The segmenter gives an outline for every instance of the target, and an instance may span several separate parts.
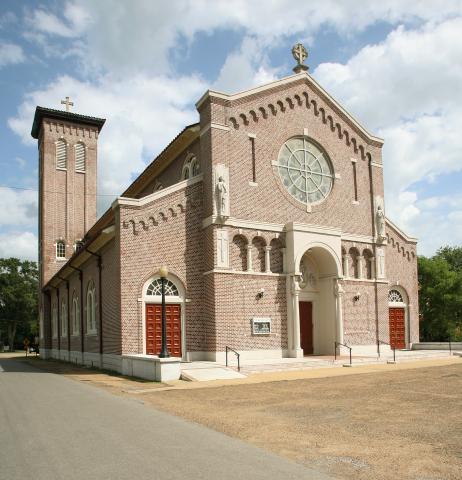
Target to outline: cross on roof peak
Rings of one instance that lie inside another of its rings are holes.
[[[70,112],[70,107],[75,105],[74,104],[74,103],[70,101],[70,97],[66,95],[65,100],[61,100],[61,104],[65,105],[66,107],[66,111]]]
[[[295,44],[292,49],[292,54],[296,61],[297,61],[297,65],[293,68],[294,73],[299,73],[303,71],[307,71],[308,70],[308,66],[303,64],[305,60],[308,56],[308,52],[304,45],[300,43]]]

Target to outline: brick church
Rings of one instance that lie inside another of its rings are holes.
[[[97,220],[97,138],[106,120],[69,112],[69,98],[64,111],[37,107],[31,133],[39,141],[39,191],[40,340],[42,355],[150,378],[161,378],[155,373],[161,344],[161,295],[159,267],[167,266],[166,293],[167,344],[171,357],[165,363],[205,360],[222,362],[227,345],[241,353],[241,360],[334,354],[335,341],[353,348],[353,354],[374,354],[378,342],[406,349],[419,340],[416,240],[408,236],[385,216],[382,153],[383,140],[371,134],[312,78],[303,63],[307,51],[299,44],[293,51],[298,63],[291,76],[234,95],[209,90],[197,101],[198,122],[183,129]]]

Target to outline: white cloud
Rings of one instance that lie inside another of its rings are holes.
[[[0,233],[0,258],[7,258],[12,257],[19,258],[23,260],[30,260],[37,261],[38,255],[38,240],[36,235],[30,232],[27,231],[23,232],[16,232]]]
[[[10,225],[35,226],[37,222],[38,195],[36,191],[30,190],[15,190],[8,188],[0,188],[1,201],[0,216],[0,227]]]
[[[0,68],[7,65],[12,64],[16,64],[24,62],[25,58],[24,52],[20,46],[14,44],[8,43],[0,43]]]

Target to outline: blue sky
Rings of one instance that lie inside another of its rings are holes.
[[[234,92],[288,75],[294,63],[289,49],[299,40],[309,48],[310,73],[371,132],[385,138],[384,164],[387,215],[409,234],[419,237],[419,253],[430,255],[441,245],[462,245],[462,137],[460,133],[462,114],[462,1],[357,1],[315,0],[298,3],[282,0],[267,2],[237,0],[196,2],[185,0],[169,2],[101,0],[47,1],[42,2],[3,0],[0,4],[0,186],[0,256],[37,257],[37,146],[29,134],[36,104],[61,109],[60,100],[68,95],[75,101],[75,112],[108,118],[100,139],[99,162],[99,214],[112,201],[183,126],[198,120],[194,104],[207,88]]]

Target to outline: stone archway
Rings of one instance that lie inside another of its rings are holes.
[[[333,355],[335,341],[343,341],[343,329],[341,311],[341,288],[338,283],[341,268],[339,260],[334,253],[326,246],[314,244],[305,249],[295,261],[296,271],[293,278],[292,295],[292,315],[293,349],[292,356],[299,357],[312,354],[317,355]]]

